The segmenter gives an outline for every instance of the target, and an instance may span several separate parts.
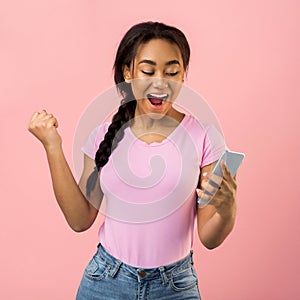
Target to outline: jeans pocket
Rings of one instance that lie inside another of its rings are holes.
[[[107,264],[103,259],[96,255],[94,255],[94,256],[90,261],[87,266],[84,273],[87,278],[94,280],[101,280],[107,275],[109,268]]]
[[[179,271],[174,270],[171,274],[170,283],[171,281],[171,287],[176,291],[181,291],[190,289],[196,286],[196,285],[198,281],[198,277],[195,271],[192,266],[191,266]]]

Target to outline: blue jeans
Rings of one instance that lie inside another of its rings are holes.
[[[120,300],[137,300],[144,299],[151,300],[156,299],[163,300],[170,299],[174,300],[178,299],[182,300],[187,299],[201,299],[198,287],[198,278],[193,261],[193,250],[184,258],[174,263],[156,268],[138,268],[124,263],[107,252],[100,243],[97,251],[86,267],[77,294],[76,300]]]

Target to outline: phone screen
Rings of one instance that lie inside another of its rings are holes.
[[[225,150],[218,161],[214,168],[212,172],[213,173],[221,177],[223,177],[222,169],[220,164],[223,159],[229,169],[232,176],[235,176],[237,171],[245,156],[245,154],[243,153],[235,152],[227,150]]]

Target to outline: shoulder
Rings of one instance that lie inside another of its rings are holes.
[[[90,133],[90,136],[94,137],[95,139],[101,137],[105,135],[108,130],[109,125],[110,127],[111,122],[104,122],[98,125],[94,128],[92,130]]]
[[[107,131],[109,126],[110,126],[111,122],[105,121],[107,122],[104,122],[95,127],[94,131],[95,129],[97,132],[102,131]]]
[[[214,123],[204,121],[200,121],[199,119],[192,115],[188,115],[185,124],[186,130],[196,143],[201,149],[206,149],[213,148],[223,149],[225,145],[225,140],[222,131],[220,127],[217,123],[213,124]]]
[[[210,134],[215,131],[222,135],[222,132],[218,124],[214,124],[209,122],[199,120],[198,118],[193,115],[189,114],[191,115],[186,115],[186,121],[184,124],[184,125],[188,131],[194,135],[194,134],[199,137],[199,136],[203,136]]]
[[[90,157],[92,158],[95,157],[95,154],[98,149],[101,142],[103,140],[106,133],[110,124],[110,122],[105,122],[101,124],[92,129],[89,133],[85,143],[82,147],[82,151]]]
[[[186,120],[185,125],[187,129],[195,131],[197,131],[199,135],[200,134],[202,133],[202,134],[206,135],[214,133],[219,135],[223,136],[223,133],[221,128],[217,121],[213,122],[204,121],[200,120],[196,117],[192,115],[186,115]]]

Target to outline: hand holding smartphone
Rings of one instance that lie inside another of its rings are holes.
[[[221,181],[220,179],[220,183],[216,182],[215,181],[211,179],[211,177],[218,178],[222,179],[223,178],[223,174],[221,166],[221,161],[224,161],[228,168],[233,178],[235,176],[237,171],[245,156],[245,154],[243,153],[226,150],[225,150],[220,157],[213,169],[208,184],[214,187],[216,192],[212,193],[211,192],[211,191],[204,190],[204,194],[208,195],[210,200],[206,200],[199,197],[198,198],[197,202],[201,205],[205,205],[209,203],[209,202],[214,196],[219,187]]]

